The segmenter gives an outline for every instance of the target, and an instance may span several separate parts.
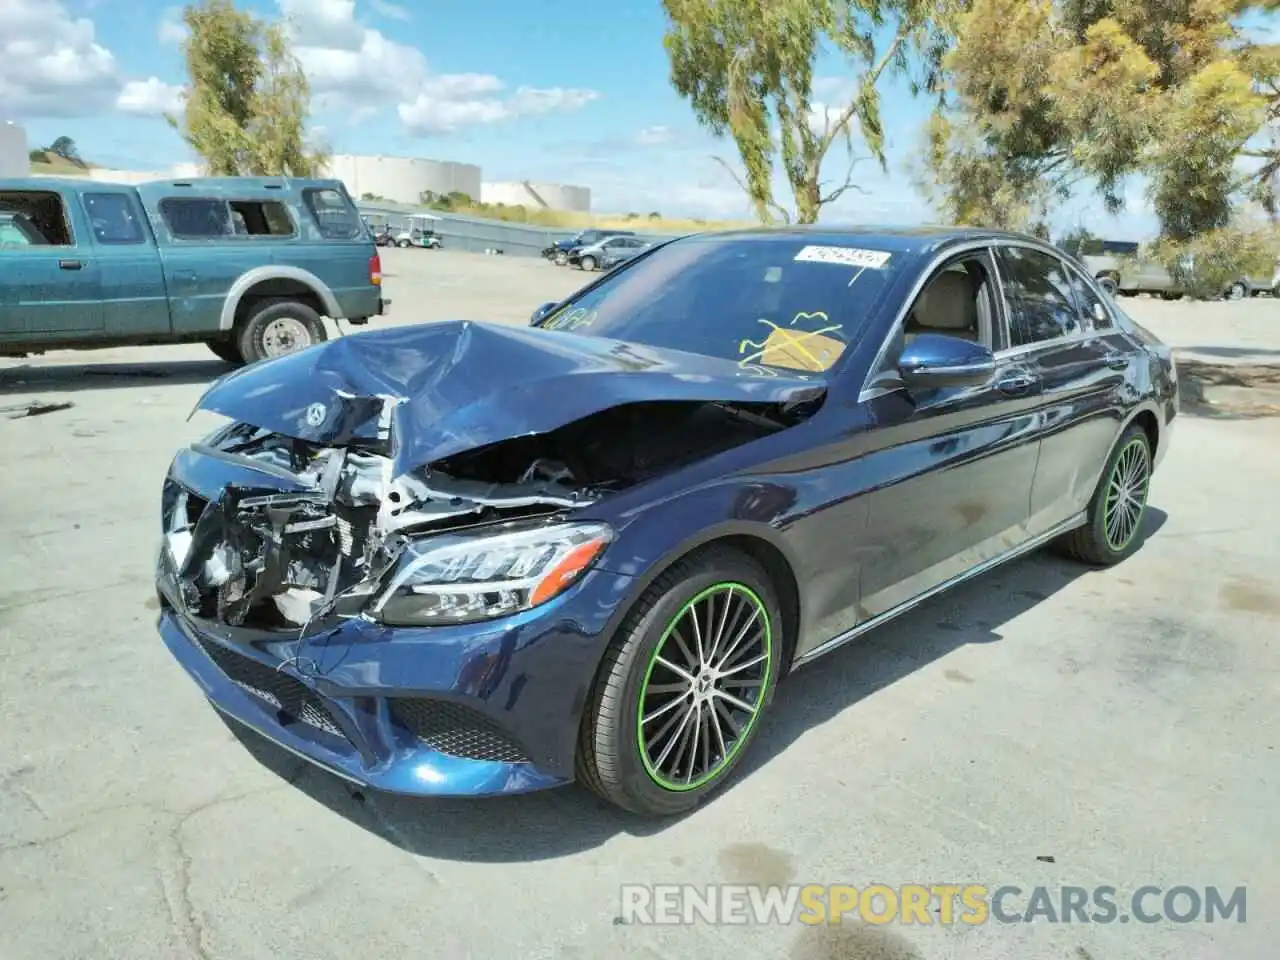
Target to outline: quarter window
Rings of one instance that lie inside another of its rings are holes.
[[[1077,333],[1082,329],[1063,263],[1057,257],[1032,248],[1007,246],[999,249],[998,254],[1006,302],[1009,307],[1010,347],[1016,347],[1047,342]]]
[[[87,193],[83,195],[84,206],[92,227],[96,242],[105,245],[118,245],[139,244],[145,242],[145,235],[134,204],[128,195],[120,193]]]
[[[160,202],[159,209],[162,217],[174,237],[178,239],[203,239],[233,236],[233,230],[229,208],[225,201],[208,198],[169,198]]]
[[[312,213],[320,230],[321,235],[326,239],[351,240],[360,238],[363,234],[363,224],[353,206],[343,194],[336,190],[327,188],[317,188],[304,191],[305,202]]]

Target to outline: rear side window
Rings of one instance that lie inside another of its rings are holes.
[[[203,239],[232,236],[233,232],[229,207],[225,201],[208,198],[168,198],[161,201],[159,208],[162,217],[174,237],[180,239]]]
[[[10,226],[28,242],[22,246],[74,246],[74,240],[66,210],[60,194],[49,191],[0,191],[0,215],[5,215]]]
[[[1069,269],[1070,282],[1080,314],[1095,330],[1110,330],[1113,326],[1110,312],[1100,296],[1081,276],[1077,270]]]
[[[145,242],[145,234],[135,205],[129,195],[122,193],[87,193],[83,195],[83,202],[97,243],[105,245],[118,245],[139,244]]]
[[[233,229],[237,235],[252,236],[290,237],[296,233],[295,225],[286,205],[278,201],[232,201],[229,203]]]
[[[325,188],[315,188],[304,191],[304,200],[313,215],[323,237],[327,239],[335,239],[346,240],[357,239],[363,236],[363,225],[357,212],[347,198],[337,190]]]
[[[1053,341],[1076,333],[1082,328],[1063,263],[1056,257],[1033,248],[1006,246],[998,249],[998,258],[1005,297],[1009,308],[1010,346],[1016,347]]]

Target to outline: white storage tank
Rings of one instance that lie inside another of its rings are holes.
[[[591,192],[587,187],[526,181],[483,183],[481,190],[481,200],[486,203],[559,211],[588,213],[591,209]]]
[[[465,194],[473,200],[479,200],[481,192],[481,172],[479,167],[469,164],[418,158],[354,155],[335,155],[330,160],[324,175],[343,181],[352,197],[358,200],[366,196],[406,204],[418,204],[423,193],[442,195],[453,193]]]
[[[0,123],[0,177],[10,178],[15,177],[26,177],[30,175],[30,162],[28,141],[25,128],[11,122]]]

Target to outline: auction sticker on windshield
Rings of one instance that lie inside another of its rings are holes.
[[[801,249],[793,259],[798,262],[813,262],[828,263],[860,268],[883,269],[888,263],[892,254],[886,252],[866,249],[817,245],[809,245]]]

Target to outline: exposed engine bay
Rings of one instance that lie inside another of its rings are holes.
[[[514,437],[454,455],[394,477],[390,437],[338,447],[315,444],[236,422],[189,449],[191,456],[217,459],[238,477],[206,501],[171,476],[165,491],[165,536],[186,608],[193,615],[233,626],[303,634],[328,627],[338,618],[360,615],[409,541],[427,534],[459,530],[496,521],[565,513],[593,504],[612,493],[797,424],[812,415],[822,399],[797,404],[660,401],[626,404],[606,409],[548,433]]]

